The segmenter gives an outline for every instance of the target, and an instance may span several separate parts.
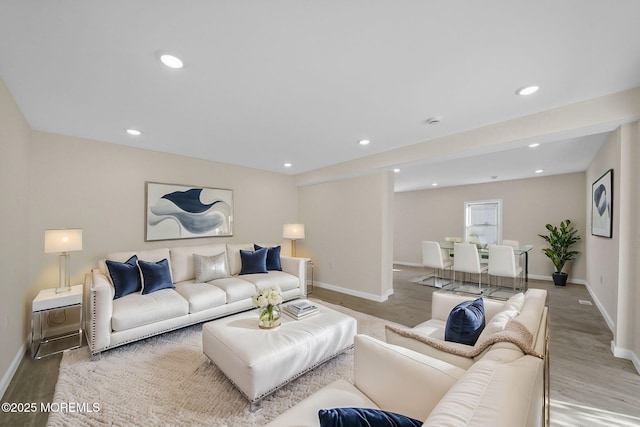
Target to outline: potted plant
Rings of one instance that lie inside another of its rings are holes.
[[[581,239],[578,233],[569,219],[561,222],[559,227],[550,224],[546,224],[546,228],[549,232],[547,235],[539,234],[551,247],[543,249],[543,253],[551,260],[555,268],[555,272],[552,275],[555,285],[562,286],[566,285],[568,274],[562,271],[566,263],[576,258],[579,252],[574,250],[569,249]]]

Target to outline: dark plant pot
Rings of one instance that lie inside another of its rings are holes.
[[[567,273],[563,272],[555,272],[551,274],[555,285],[558,286],[566,286],[568,275]]]

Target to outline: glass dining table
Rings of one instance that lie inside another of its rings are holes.
[[[533,248],[533,245],[525,244],[514,248],[514,255],[522,260],[521,265],[523,266],[525,286],[525,291],[528,290],[528,274],[529,254]],[[441,249],[448,252],[450,258],[454,258],[454,242],[449,241],[440,242]],[[488,260],[489,256],[489,252],[488,245],[482,245],[476,244],[481,260]]]

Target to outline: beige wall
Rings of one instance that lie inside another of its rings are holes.
[[[592,183],[609,169],[614,169],[613,196],[613,238],[608,238],[591,235],[590,228],[587,237],[587,279],[591,292],[594,294],[608,324],[613,329],[617,312],[619,249],[620,217],[620,184],[621,128],[611,134],[586,171],[585,191],[587,204],[585,209],[587,212],[588,224],[591,224]]]
[[[3,295],[0,301],[0,330],[2,339],[0,349],[0,393],[4,391],[22,357],[23,344],[30,331],[31,301],[41,289],[58,286],[58,256],[44,253],[44,230],[48,228],[83,228],[83,251],[71,253],[70,269],[72,283],[82,283],[85,274],[108,252],[156,247],[206,244],[212,242],[251,242],[280,243],[282,239],[282,224],[297,221],[297,191],[291,176],[66,136],[32,131],[4,84],[0,79],[0,184],[2,190],[0,232],[2,237],[0,279]],[[234,191],[234,237],[144,242],[145,181],[227,188]]]
[[[109,252],[148,248],[206,244],[213,242],[282,242],[282,224],[295,221],[297,212],[296,189],[290,176],[224,164],[47,133],[33,132],[31,211],[30,223],[33,231],[30,241],[31,264],[30,277],[34,290],[54,286],[57,280],[57,256],[43,253],[43,234],[45,229],[74,227],[83,228],[84,251],[71,254],[71,278],[74,283],[81,283],[84,274]],[[148,242],[144,242],[145,181],[202,186],[232,189],[234,198],[234,236],[229,238],[205,238]]]
[[[531,244],[535,247],[530,254],[529,275],[533,276],[549,278],[554,269],[550,261],[541,251],[545,242],[537,235],[545,232],[545,223],[557,224],[564,219],[572,219],[584,240],[586,227],[584,183],[586,178],[584,172],[527,179],[501,182],[396,193],[395,198],[395,215],[394,258],[396,262],[417,265],[421,265],[421,241],[428,240],[443,241],[446,236],[463,236],[464,224],[464,202],[478,200],[501,199],[503,204],[503,239],[517,240],[522,244]],[[571,280],[584,281],[586,276],[585,267],[585,258],[584,253],[566,267]],[[584,252],[584,241],[580,241],[576,248]]]
[[[591,217],[591,183],[609,169],[614,169],[613,208],[613,238],[589,236],[587,240],[588,265],[587,278],[590,292],[608,324],[614,334],[612,348],[614,355],[631,360],[638,372],[640,372],[640,337],[638,333],[640,329],[640,317],[636,314],[640,299],[638,288],[638,278],[640,278],[640,251],[638,247],[640,240],[640,227],[637,222],[640,215],[640,174],[637,169],[640,162],[640,121],[630,124],[625,124],[612,133],[587,170],[587,179],[586,192],[588,199],[588,216],[589,222]]]
[[[305,239],[298,242],[297,255],[310,257],[314,263],[314,277],[316,285],[373,300],[384,301],[392,291],[392,224],[393,177],[387,172],[304,187],[298,189],[299,211],[299,220],[305,224]]]
[[[2,294],[0,302],[0,396],[4,393],[21,357],[28,331],[27,324],[21,320],[26,317],[27,303],[25,292],[29,285],[28,275],[29,255],[28,245],[30,230],[28,219],[30,185],[29,180],[30,128],[1,79],[0,80],[0,237],[0,290]]]

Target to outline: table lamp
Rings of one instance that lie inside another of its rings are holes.
[[[292,256],[295,257],[296,255],[296,240],[305,238],[304,224],[285,224],[283,227],[283,238],[291,240]]]
[[[55,289],[57,294],[70,291],[69,274],[68,264],[69,258],[69,252],[82,250],[82,229],[55,229],[51,230],[45,230],[45,234],[44,253],[59,253],[59,287]]]

